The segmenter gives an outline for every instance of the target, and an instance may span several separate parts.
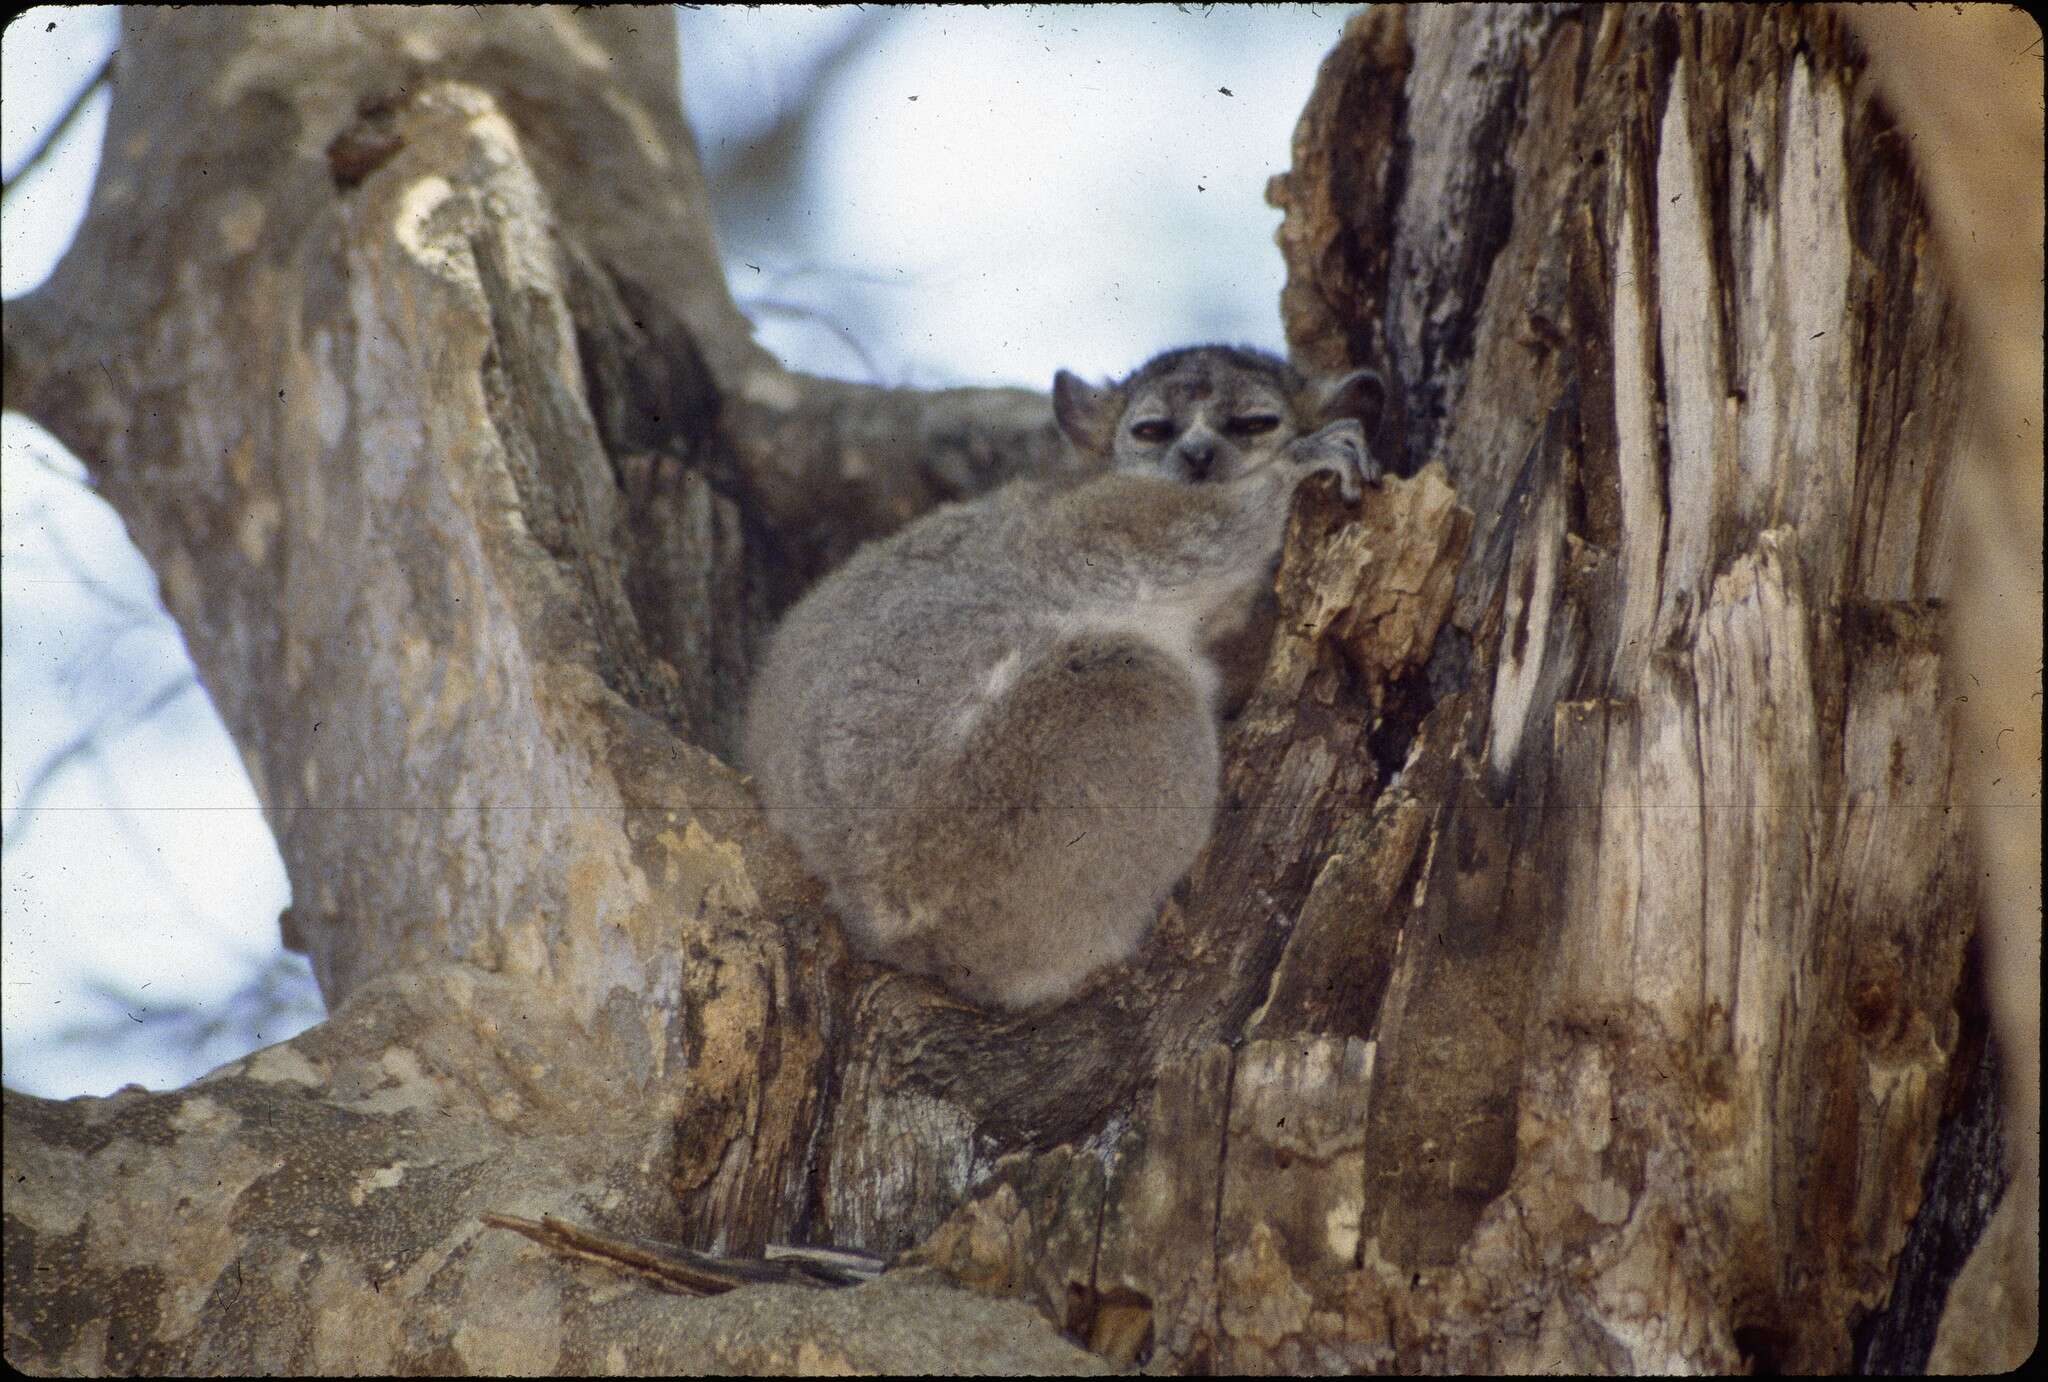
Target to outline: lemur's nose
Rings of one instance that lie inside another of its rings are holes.
[[[1215,446],[1206,440],[1189,440],[1183,442],[1179,448],[1179,453],[1191,479],[1199,481],[1207,478],[1215,460]]]

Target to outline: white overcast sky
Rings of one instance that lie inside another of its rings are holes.
[[[734,290],[768,345],[796,369],[892,384],[1014,384],[1044,389],[1058,367],[1107,377],[1168,346],[1221,338],[1279,349],[1277,215],[1262,200],[1266,178],[1286,168],[1293,123],[1350,6],[1129,6],[905,7],[891,12],[829,90],[788,225],[728,225],[723,248]],[[0,814],[0,1031],[8,1086],[51,1096],[177,1085],[244,1051],[225,1036],[192,1053],[160,1038],[146,1021],[152,1001],[217,1005],[278,952],[276,917],[290,890],[243,770],[158,600],[156,582],[72,456],[11,412],[0,426]],[[688,113],[712,169],[777,103],[798,97],[812,57],[861,17],[851,9],[708,7],[680,12]],[[117,40],[113,7],[44,7],[9,23],[0,57],[0,153],[9,177]],[[41,283],[77,228],[99,155],[107,97],[100,94],[44,167],[9,195],[0,234],[0,288],[11,299]],[[90,1045],[58,1040],[69,1024],[112,1020],[131,1037]],[[302,1018],[268,1024],[263,1043],[288,1037]],[[119,1004],[95,993],[96,981],[129,995]]]

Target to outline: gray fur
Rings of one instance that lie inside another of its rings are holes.
[[[825,882],[859,952],[934,978],[973,1001],[1012,1008],[1068,997],[1096,970],[1128,958],[1208,837],[1217,793],[1219,672],[1209,650],[1270,587],[1292,491],[1307,474],[1333,472],[1348,499],[1378,476],[1357,421],[1338,421],[1304,437],[1303,382],[1270,356],[1242,368],[1206,349],[1162,357],[1105,392],[1061,372],[1055,388],[1062,425],[1083,452],[1108,438],[1114,454],[1134,418],[1185,391],[1200,418],[1228,417],[1211,406],[1281,408],[1280,443],[1257,437],[1209,457],[1212,483],[1189,483],[1165,446],[1150,464],[1127,447],[1106,473],[1075,486],[1024,480],[974,502],[947,506],[856,554],[796,606],[770,641],[752,689],[742,751],[765,808]],[[1113,420],[1097,416],[1107,391],[1124,400]]]
[[[1159,474],[1191,484],[1229,480],[1267,463],[1297,437],[1327,422],[1376,410],[1383,387],[1377,374],[1363,369],[1324,380],[1309,380],[1275,356],[1243,347],[1200,346],[1161,353],[1122,380],[1103,386],[1091,386],[1063,369],[1054,382],[1055,415],[1075,450],[1109,468]]]

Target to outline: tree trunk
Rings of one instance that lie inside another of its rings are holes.
[[[1355,518],[1304,497],[1278,582],[1284,615],[1260,687],[1229,731],[1218,829],[1139,957],[1056,1010],[995,1017],[847,955],[820,893],[722,758],[759,636],[823,569],[935,503],[1067,462],[1041,397],[1018,391],[887,392],[790,375],[754,347],[721,279],[663,14],[538,11],[128,11],[104,163],[87,224],[55,277],[6,316],[6,395],[83,455],[152,564],[267,808],[295,890],[286,938],[311,956],[333,1016],[182,1091],[53,1104],[7,1094],[7,1357],[36,1370],[448,1370],[1099,1366],[1014,1303],[973,1300],[942,1279],[1024,1299],[1101,1355],[1174,1369],[1836,1369],[1889,1292],[1964,1040],[1956,999],[1974,917],[1939,644],[1960,329],[1931,268],[1907,159],[1836,20],[1810,10],[1384,9],[1355,19],[1325,65],[1281,179],[1288,335],[1306,366],[1378,365],[1398,387],[1378,448],[1398,472]],[[484,1213],[569,1221],[729,1254],[799,1240],[908,1255],[883,1281],[844,1293],[761,1286],[686,1305],[482,1223]]]

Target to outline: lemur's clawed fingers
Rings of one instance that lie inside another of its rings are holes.
[[[1333,422],[1291,443],[1287,457],[1303,474],[1330,473],[1337,476],[1341,495],[1348,502],[1357,502],[1362,496],[1364,485],[1379,483],[1384,470],[1367,448],[1363,427],[1357,420],[1348,418]]]

